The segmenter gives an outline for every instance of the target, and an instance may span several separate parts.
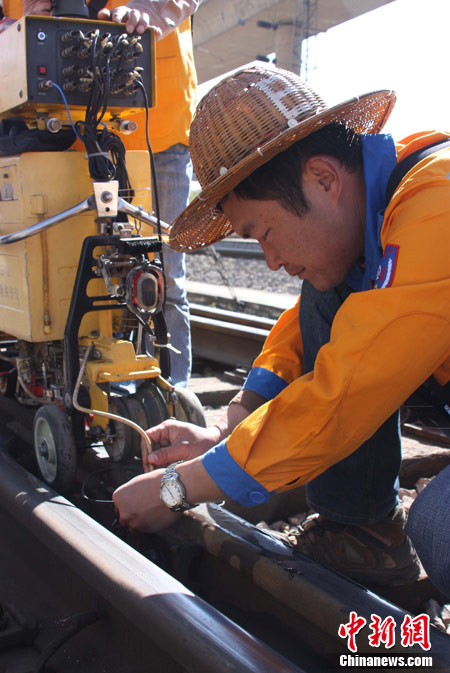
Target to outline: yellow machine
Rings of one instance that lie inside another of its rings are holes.
[[[34,444],[38,468],[45,481],[61,492],[71,491],[80,455],[92,444],[102,443],[113,461],[126,461],[140,455],[140,441],[148,441],[143,430],[172,415],[205,424],[199,400],[182,390],[175,390],[170,381],[169,345],[163,311],[165,280],[160,255],[164,225],[151,214],[150,167],[148,151],[121,152],[120,132],[133,130],[132,114],[154,102],[154,37],[149,29],[142,37],[129,37],[120,25],[87,20],[25,17],[0,34],[0,120],[23,129],[24,150],[20,145],[0,157],[0,329],[3,334],[0,352],[0,391],[16,398],[19,403],[37,406],[34,423]],[[85,144],[85,152],[58,147],[59,138],[73,129]],[[38,138],[55,139],[50,151],[33,151],[34,133]],[[131,395],[123,384],[130,381],[139,382]],[[132,194],[139,205],[131,204]]]

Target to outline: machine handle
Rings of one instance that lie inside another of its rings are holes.
[[[0,244],[5,245],[20,241],[35,235],[64,220],[87,211],[95,209],[95,200],[93,195],[69,209],[61,212],[47,219],[41,221],[25,229],[19,231],[4,235],[0,237]]]
[[[0,236],[0,245],[6,245],[17,242],[35,235],[67,219],[87,211],[96,209],[96,200],[94,194],[83,201],[69,209],[61,212],[53,216],[22,230]],[[149,224],[155,229],[158,227],[158,220],[147,212],[141,207],[135,207],[120,197],[117,204],[117,209],[122,212],[126,213],[143,222]],[[170,227],[167,223],[160,221],[160,228],[169,233]]]

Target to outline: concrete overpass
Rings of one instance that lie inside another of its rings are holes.
[[[300,46],[303,39],[384,5],[393,0],[204,0],[194,17],[194,54],[200,84],[269,53],[276,52],[278,66],[298,72],[302,60],[302,74],[307,66],[307,57],[305,53],[301,54]]]

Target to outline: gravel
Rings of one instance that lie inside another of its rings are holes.
[[[299,295],[301,284],[299,279],[291,277],[282,269],[275,272],[270,270],[266,265],[264,260],[227,257],[217,255],[209,248],[201,253],[190,253],[186,255],[186,280],[218,285],[225,285],[230,284],[234,287],[248,288],[277,293]]]

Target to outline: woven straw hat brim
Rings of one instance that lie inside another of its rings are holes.
[[[383,90],[362,95],[327,109],[300,122],[297,126],[287,129],[251,152],[243,159],[225,173],[206,186],[181,214],[175,220],[170,228],[169,243],[172,248],[181,252],[189,252],[218,242],[232,233],[232,227],[225,215],[217,208],[217,204],[243,180],[259,167],[293,144],[322,127],[333,122],[341,122],[358,133],[377,133],[381,131],[391,112],[396,100],[395,93],[389,90]]]

